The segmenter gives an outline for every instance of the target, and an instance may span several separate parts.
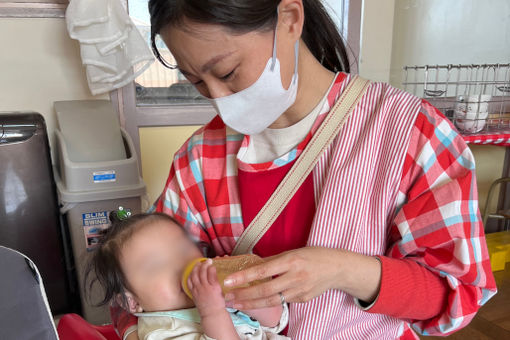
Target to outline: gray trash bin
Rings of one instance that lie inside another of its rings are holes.
[[[75,266],[80,288],[83,316],[89,323],[100,324],[110,322],[108,307],[95,307],[84,295],[84,269],[89,256],[98,241],[99,233],[110,226],[109,213],[121,206],[133,213],[139,213],[142,209],[142,200],[145,196],[145,185],[140,177],[138,166],[138,159],[132,142],[129,136],[119,125],[110,103],[106,101],[74,101],[70,102],[55,102],[55,108],[59,125],[56,131],[56,155],[57,160],[56,183],[62,214],[65,214],[72,244]],[[97,285],[92,291],[92,302],[99,301],[100,291]],[[120,141],[111,136],[119,136]],[[98,148],[102,150],[89,150]]]

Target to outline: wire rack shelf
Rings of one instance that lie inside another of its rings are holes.
[[[404,66],[404,78],[402,84],[405,90],[416,95],[426,99],[452,121],[467,142],[482,144],[497,144],[510,146],[510,63],[508,64],[435,65]]]

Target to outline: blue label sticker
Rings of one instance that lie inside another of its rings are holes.
[[[106,211],[102,211],[100,212],[94,212],[86,213],[82,214],[82,218],[83,226],[89,226],[108,225],[109,223],[108,212]]]
[[[111,182],[115,182],[116,180],[116,174],[114,170],[109,170],[111,171],[101,171],[93,172],[93,179],[94,183]]]

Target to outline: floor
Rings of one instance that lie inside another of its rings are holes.
[[[499,340],[510,340],[510,262],[506,264],[505,271],[494,272],[494,274],[498,288],[498,293],[481,308],[477,315],[467,327],[445,338],[455,340],[490,340],[494,339]],[[443,337],[420,337],[424,340],[441,339],[446,339]]]

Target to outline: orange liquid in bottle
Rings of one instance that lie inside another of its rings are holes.
[[[257,255],[249,254],[247,255],[243,255],[228,257],[216,258],[212,259],[213,263],[212,264],[216,269],[218,280],[224,294],[233,289],[238,288],[251,286],[269,281],[270,278],[254,281],[244,285],[238,286],[234,288],[225,287],[223,283],[226,277],[233,273],[255,266],[264,262],[264,260]],[[205,258],[198,258],[189,263],[184,270],[181,283],[184,291],[192,299],[192,295],[187,285],[188,278],[196,264],[208,260]]]

